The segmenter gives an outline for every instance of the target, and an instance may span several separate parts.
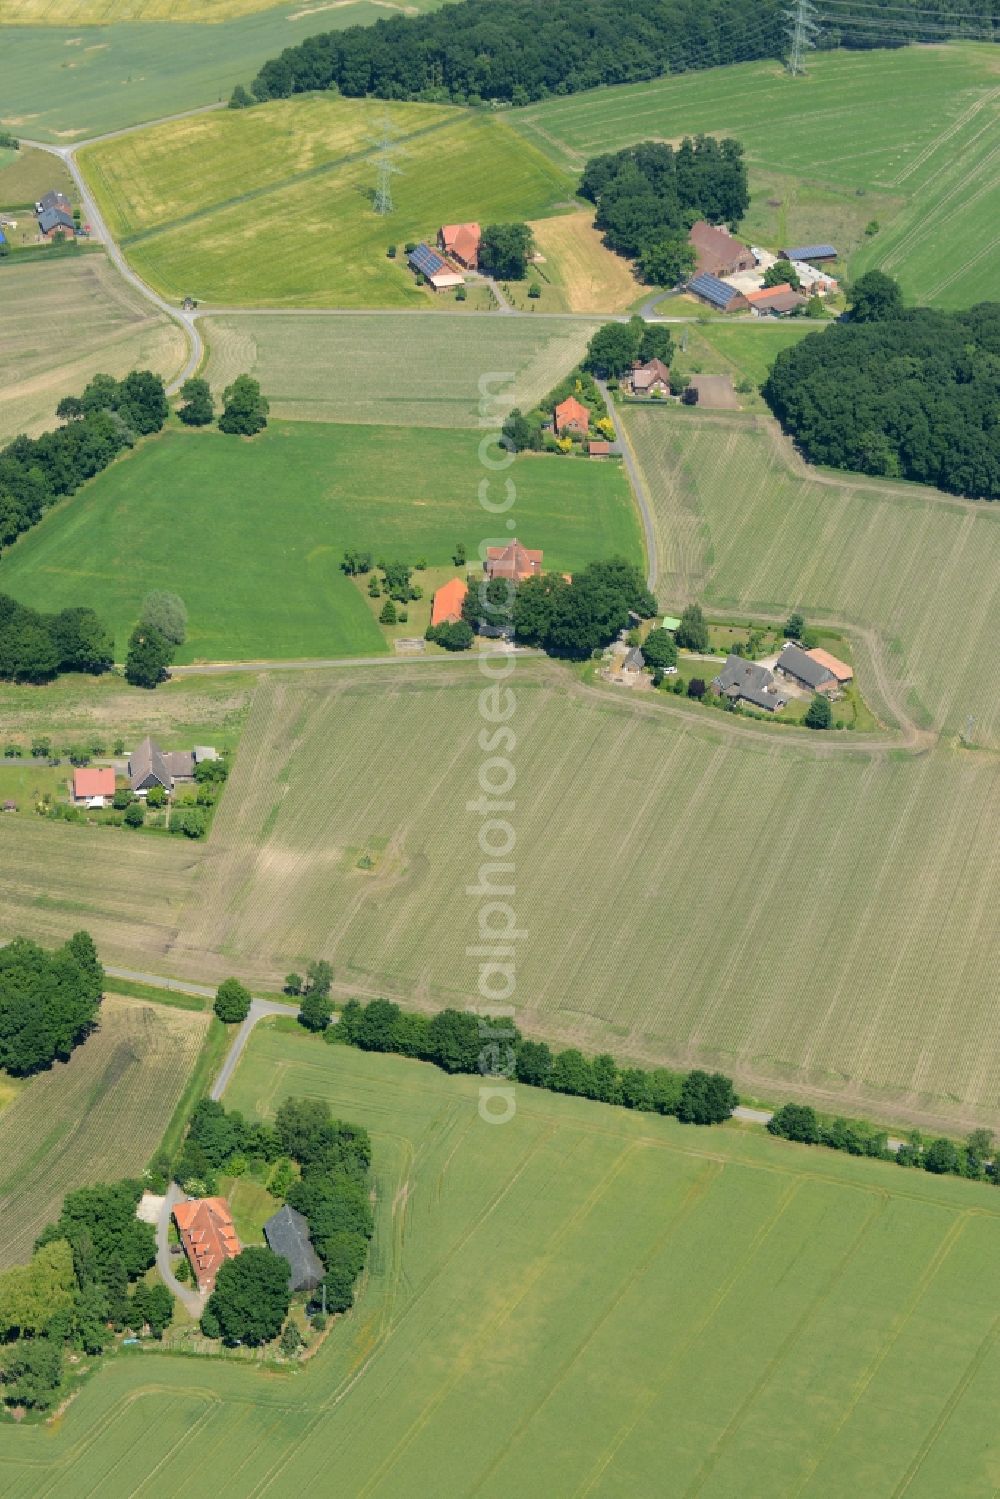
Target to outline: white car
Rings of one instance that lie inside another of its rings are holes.
[[[664,669],[664,676],[669,676],[676,675],[679,669],[675,666],[669,666]]]

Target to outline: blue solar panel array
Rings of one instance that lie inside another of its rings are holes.
[[[725,309],[732,300],[740,295],[738,291],[713,275],[706,273],[700,273],[689,282],[689,290],[715,306]]]
[[[409,255],[409,264],[417,271],[427,276],[449,269],[442,257],[425,244],[419,244]]]
[[[835,247],[829,244],[815,244],[801,247],[795,247],[782,250],[782,256],[789,260],[809,261],[815,259],[835,259],[837,254]]]

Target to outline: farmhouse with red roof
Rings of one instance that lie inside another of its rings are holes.
[[[481,229],[477,221],[452,225],[444,225],[439,229],[437,240],[439,248],[468,269],[476,269],[478,265],[478,253],[481,237]]]
[[[590,410],[572,395],[554,407],[554,427],[557,435],[573,429],[585,435],[589,429],[590,421]]]
[[[431,619],[431,626],[437,626],[444,623],[455,623],[461,619],[462,606],[468,590],[468,585],[463,578],[454,578],[437,590],[433,600]]]
[[[241,1252],[241,1248],[227,1201],[220,1196],[200,1199],[192,1199],[176,1204],[172,1210],[184,1250],[189,1260],[200,1291],[207,1293],[213,1289],[219,1268],[228,1259],[234,1258]]]
[[[487,549],[486,572],[490,578],[504,578],[519,582],[542,573],[543,551],[524,548],[516,538],[505,547],[491,547]]]
[[[104,798],[113,798],[115,791],[115,772],[113,768],[76,768],[73,777],[73,800],[77,803],[85,803],[100,799],[102,805]]]

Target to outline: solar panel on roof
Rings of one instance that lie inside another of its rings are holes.
[[[424,244],[420,244],[409,255],[409,263],[416,270],[428,276],[447,269],[446,263],[441,256]]]
[[[783,250],[782,254],[785,259],[808,261],[812,259],[835,258],[837,253],[834,246],[827,244],[812,244]]]
[[[709,273],[700,273],[689,282],[689,290],[718,307],[726,307],[739,293],[732,287]]]

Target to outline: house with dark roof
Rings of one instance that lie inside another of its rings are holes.
[[[829,693],[837,690],[839,683],[836,675],[824,662],[792,642],[786,642],[778,656],[775,667],[777,674],[815,692]]]
[[[293,1292],[315,1290],[324,1279],[324,1268],[311,1242],[307,1220],[301,1213],[286,1204],[263,1224],[264,1235],[270,1249],[287,1260],[290,1267],[290,1288]]]
[[[696,256],[696,274],[707,273],[717,277],[723,277],[754,269],[757,262],[752,250],[729,233],[725,226],[714,226],[703,220],[698,220],[691,227],[688,238]]]
[[[776,316],[787,315],[796,311],[805,305],[807,298],[790,286],[786,284],[778,286],[761,288],[755,291],[748,291],[745,295],[752,311],[758,316]]]
[[[749,305],[743,294],[735,287],[709,273],[703,273],[695,276],[688,284],[688,291],[717,309],[724,312],[745,311]]]
[[[489,578],[506,578],[518,582],[541,573],[543,554],[542,550],[527,549],[515,538],[505,547],[488,547],[485,568]]]
[[[731,652],[721,671],[713,680],[711,685],[714,692],[735,702],[744,701],[752,706],[770,712],[778,711],[787,705],[788,698],[780,693],[775,683],[774,674],[767,668]]]
[[[189,1199],[174,1206],[173,1214],[182,1244],[201,1292],[207,1294],[213,1289],[219,1268],[227,1259],[234,1258],[242,1251],[227,1201],[219,1196],[200,1199]]]
[[[68,237],[73,237],[76,233],[74,220],[71,213],[61,209],[53,208],[45,208],[38,214],[37,219],[40,233],[44,238],[49,239],[60,233]]]
[[[39,214],[46,210],[60,210],[72,216],[72,206],[65,194],[58,190],[49,190],[35,203],[35,213]]]
[[[143,796],[154,786],[160,786],[169,794],[177,783],[194,780],[195,757],[193,751],[163,751],[148,735],[132,753],[128,762],[128,776],[132,790],[139,796]]]

